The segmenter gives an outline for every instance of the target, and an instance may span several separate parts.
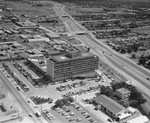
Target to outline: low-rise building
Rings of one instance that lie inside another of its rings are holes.
[[[133,119],[129,120],[123,123],[149,123],[149,119],[145,116],[141,115],[140,116]]]
[[[129,112],[128,109],[127,109],[115,101],[108,97],[104,95],[99,95],[99,96],[95,98],[95,100],[98,105],[98,109],[102,110],[102,111],[111,117],[114,118],[119,121],[122,120],[126,119],[128,117],[132,115],[129,113],[127,112]]]
[[[50,33],[47,33],[44,35],[51,39],[60,39],[60,36],[53,32],[48,32]]]
[[[15,24],[19,26],[20,27],[36,27],[37,25],[38,24],[28,21],[24,21],[26,22],[16,22]]]
[[[117,89],[116,92],[116,96],[117,96],[121,99],[127,99],[130,95],[131,92],[128,90],[124,88],[119,88],[121,89]]]

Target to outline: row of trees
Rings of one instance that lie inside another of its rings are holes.
[[[46,103],[49,102],[47,103],[52,103],[53,101],[54,100],[49,97],[48,98],[36,96],[31,96],[30,98],[35,104],[39,105],[40,104]]]
[[[72,97],[66,97],[68,98],[58,99],[55,103],[55,107],[61,107],[65,105],[68,105],[72,102],[74,102],[74,98]]]

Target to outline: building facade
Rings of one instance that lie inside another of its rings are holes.
[[[125,99],[129,98],[131,92],[128,90],[124,88],[121,88],[116,90],[116,95],[121,99]]]
[[[62,81],[68,79],[70,79],[75,76],[87,73],[94,72],[98,67],[99,60],[98,56],[95,55],[89,52],[85,52],[87,53],[82,53],[81,55],[77,57],[73,57],[71,58],[64,55],[51,56],[47,61],[47,76],[48,74],[51,78],[53,82]]]

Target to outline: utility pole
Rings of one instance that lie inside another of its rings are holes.
[[[42,113],[42,103],[41,105],[41,115]]]

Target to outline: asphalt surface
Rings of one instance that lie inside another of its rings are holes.
[[[12,84],[10,81],[9,82],[6,76],[4,76],[4,75],[0,70],[0,78],[6,87],[15,98],[16,100],[19,104],[23,110],[26,114],[28,117],[28,115],[32,115],[31,120],[36,123],[43,123],[41,120],[36,118],[34,114],[35,113],[32,108],[31,108],[27,102],[28,101],[24,99],[17,90]]]
[[[150,83],[146,78],[150,76],[150,72],[149,72],[137,65],[133,63],[129,60],[121,56],[122,55],[118,53],[113,50],[109,47],[103,44],[103,42],[100,42],[100,40],[95,39],[93,35],[92,37],[91,34],[89,31],[85,31],[87,32],[87,35],[82,36],[78,36],[79,38],[91,47],[92,47],[93,50],[100,55],[103,60],[106,59],[108,60],[118,68],[120,69],[136,80],[140,83],[142,84],[149,89],[150,89],[150,84],[148,83]],[[70,26],[70,25],[67,25],[71,27],[69,28],[73,28],[72,26],[75,26],[77,22],[68,14],[64,12],[62,13],[65,13],[71,21],[72,22],[74,22],[74,24]],[[64,11],[63,8],[65,7],[60,7],[61,11]],[[60,15],[58,16],[62,16],[61,14],[62,12],[58,14]],[[75,28],[78,28],[76,27],[78,26],[74,27]],[[81,31],[83,30],[78,29]],[[57,8],[56,12],[58,10]],[[72,31],[71,33],[73,33]],[[146,91],[145,93],[147,93]]]

